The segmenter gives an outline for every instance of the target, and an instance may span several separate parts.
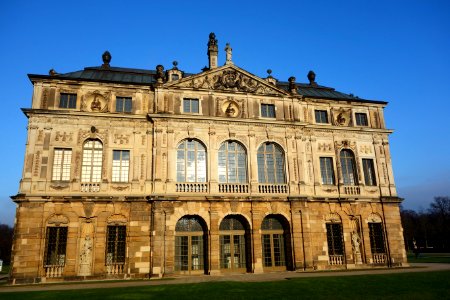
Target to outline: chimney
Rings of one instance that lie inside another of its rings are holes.
[[[209,68],[210,69],[212,69],[217,68],[218,64],[218,42],[214,33],[212,31],[209,35],[208,48]]]

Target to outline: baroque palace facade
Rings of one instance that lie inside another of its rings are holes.
[[[218,66],[218,45],[215,35],[211,32],[207,51],[210,65],[197,74],[189,74],[179,70],[176,61],[169,71],[158,65],[155,71],[110,67],[111,55],[105,51],[102,65],[64,74],[51,70],[48,75],[28,75],[34,86],[32,107],[23,110],[29,121],[24,168],[19,193],[11,198],[17,203],[12,272],[13,283],[96,278],[134,278],[183,274],[210,274],[350,268],[374,266],[403,266],[406,262],[399,211],[400,200],[397,195],[393,177],[388,137],[392,130],[386,129],[383,114],[386,102],[363,99],[316,84],[314,71],[308,73],[309,83],[297,83],[294,77],[283,83],[270,75],[260,78],[234,65],[230,45],[225,46],[226,63]]]

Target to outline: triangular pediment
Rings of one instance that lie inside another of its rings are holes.
[[[210,90],[230,92],[239,92],[256,94],[285,96],[289,94],[287,92],[264,80],[240,68],[233,65],[227,65],[210,70],[175,81],[164,84],[164,87],[171,88],[189,88],[201,90]]]

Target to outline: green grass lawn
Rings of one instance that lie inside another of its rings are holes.
[[[408,253],[407,258],[409,263],[450,263],[450,253],[420,253],[417,259],[413,253]]]
[[[81,299],[167,299],[206,299],[210,300],[225,299],[351,299],[450,299],[450,270],[441,272],[430,272],[378,275],[342,276],[315,278],[300,278],[274,282],[241,283],[237,282],[209,282],[192,284],[163,285],[120,288],[112,288],[81,290],[30,292],[0,293],[0,299],[43,299],[47,300],[56,299],[60,300]]]

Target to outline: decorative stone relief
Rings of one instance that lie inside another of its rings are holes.
[[[128,190],[130,187],[127,185],[119,185],[115,186],[111,186],[111,188],[115,190],[120,191]]]
[[[361,145],[359,149],[360,154],[361,153],[368,154],[372,153],[372,147],[371,147],[367,145]]]
[[[51,184],[50,187],[51,189],[58,190],[63,190],[68,188],[69,186],[69,184],[67,183],[60,183],[56,184]]]
[[[140,179],[143,180],[144,180],[145,176],[145,154],[141,154],[141,162],[140,175]]]
[[[55,135],[55,141],[70,142],[74,141],[73,140],[73,133],[71,132],[69,133],[65,132],[61,133],[60,131],[57,131]]]
[[[130,135],[118,134],[114,134],[114,144],[128,144],[129,142]]]
[[[343,148],[348,148],[354,151],[356,150],[356,143],[352,141],[346,140],[344,140],[340,142],[339,141],[335,141],[335,146],[336,150],[341,150]]]
[[[338,109],[332,109],[332,113],[333,119],[332,117],[333,125],[340,126],[350,126],[351,122],[351,109],[347,109],[342,108]]]
[[[44,89],[43,94],[42,92],[41,108],[42,109],[47,109],[48,107],[48,93],[47,89]]]
[[[332,144],[330,143],[318,143],[318,151],[328,152],[332,151]]]
[[[49,224],[54,224],[55,226],[59,226],[62,224],[67,224],[69,223],[69,219],[64,215],[60,214],[55,214],[50,217],[47,222]]]
[[[382,221],[381,217],[377,214],[375,213],[371,213],[368,218],[368,221],[374,223],[381,223]]]
[[[231,68],[218,71],[212,74],[192,78],[176,84],[175,86],[202,89],[208,89],[232,91],[236,91],[253,93],[264,94],[284,94],[284,93],[267,83],[261,80],[256,80],[248,75]]]
[[[43,130],[39,130],[37,140],[37,142],[43,142],[44,131]]]
[[[38,176],[39,174],[41,158],[41,153],[42,152],[38,151],[35,154],[34,162],[33,175],[34,176]]]
[[[94,92],[89,93],[82,97],[80,108],[81,111],[102,112],[108,112],[109,110],[109,103],[110,95],[109,93],[105,93],[103,94],[98,91],[94,91]]]

